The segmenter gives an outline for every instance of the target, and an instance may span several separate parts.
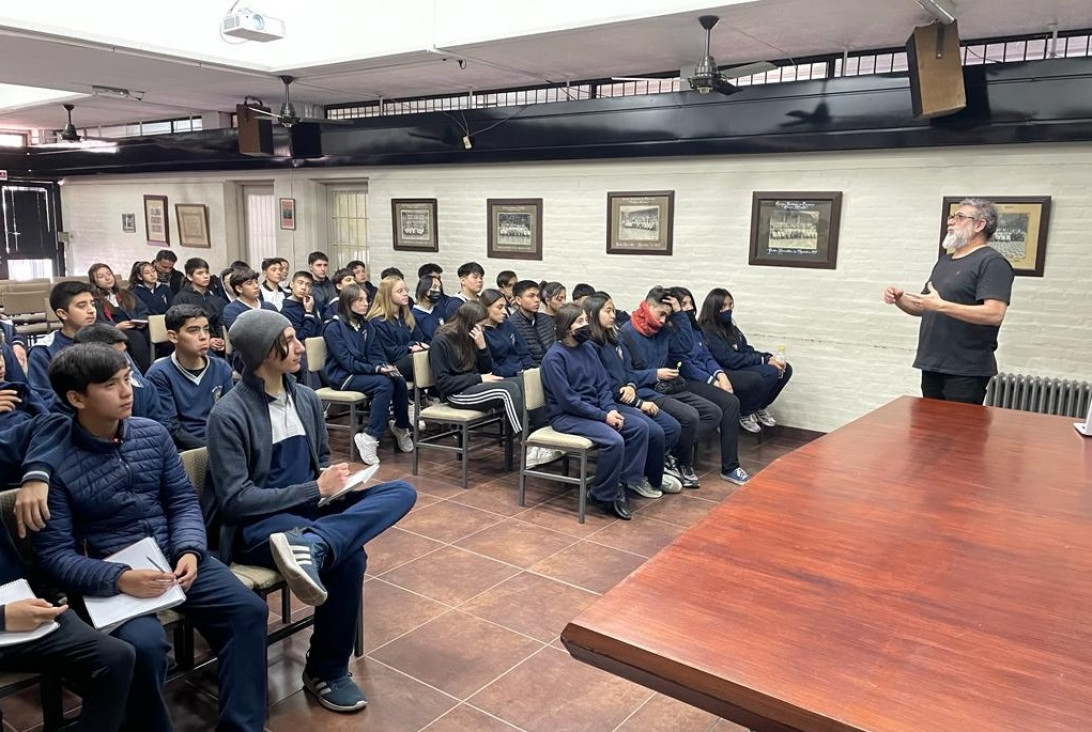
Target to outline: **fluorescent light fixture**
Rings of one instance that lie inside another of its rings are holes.
[[[128,100],[141,101],[145,92],[141,91],[131,91],[127,89],[93,85],[92,90],[93,95],[97,96]]]
[[[955,8],[950,0],[916,0],[919,5],[939,22],[945,25],[950,24],[956,20],[956,13]]]

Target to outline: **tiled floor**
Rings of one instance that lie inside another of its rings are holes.
[[[354,716],[326,712],[301,690],[300,680],[307,644],[306,631],[270,648],[268,730],[275,732],[374,730],[382,732],[569,732],[728,732],[741,727],[571,659],[557,637],[571,618],[738,489],[720,480],[713,444],[703,446],[698,463],[711,470],[702,476],[702,488],[652,501],[634,498],[635,518],[625,523],[590,508],[585,525],[577,523],[575,491],[561,484],[530,480],[526,508],[517,505],[517,475],[503,472],[500,452],[481,452],[472,457],[470,490],[459,486],[459,464],[450,454],[424,453],[419,477],[410,476],[410,456],[393,453],[385,441],[378,480],[407,479],[419,489],[418,504],[400,524],[367,546],[369,561],[365,589],[365,656],[350,664],[355,678],[369,696],[368,709]],[[167,690],[178,731],[212,730],[216,712],[215,666],[171,681]],[[751,435],[741,438],[741,461],[752,474],[803,443],[801,439],[774,435],[759,445]],[[5,731],[41,728],[36,693],[26,692],[2,700]],[[349,457],[343,432],[332,438],[335,460]],[[297,603],[297,613],[310,612]]]

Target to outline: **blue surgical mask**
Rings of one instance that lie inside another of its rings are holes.
[[[725,325],[730,326],[732,322],[732,310],[728,310],[722,311],[719,314],[720,321]]]

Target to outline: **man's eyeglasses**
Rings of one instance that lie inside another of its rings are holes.
[[[979,217],[970,215],[966,215],[961,213],[956,213],[951,215],[947,219],[948,221],[957,220],[961,222],[967,220],[978,220]]]

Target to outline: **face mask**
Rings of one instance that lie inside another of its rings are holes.
[[[721,311],[719,314],[719,318],[722,323],[730,327],[732,320],[732,313],[731,309],[726,311]]]
[[[690,322],[692,327],[697,328],[697,317],[695,311],[689,310],[690,311],[685,311]]]
[[[429,291],[427,294],[427,298],[430,302],[435,303],[439,301],[441,297],[441,293],[438,291]]]
[[[591,337],[589,325],[583,325],[572,331],[572,334],[578,345],[588,341]]]

